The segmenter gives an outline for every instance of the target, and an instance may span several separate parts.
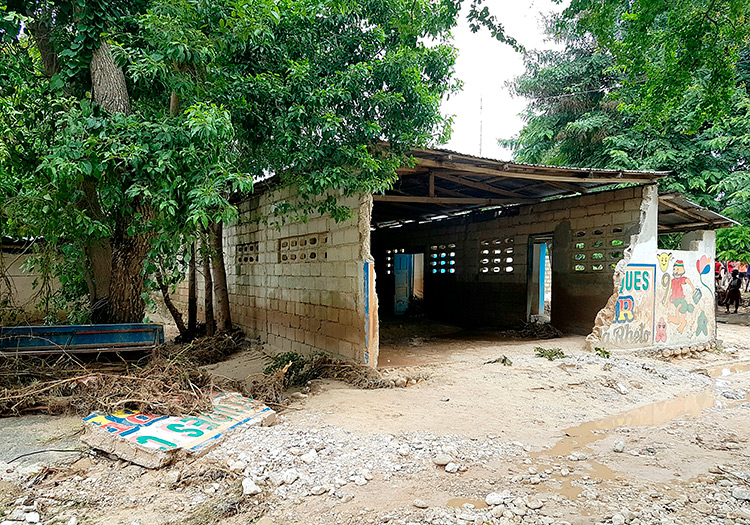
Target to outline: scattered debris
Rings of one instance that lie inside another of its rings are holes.
[[[512,366],[512,362],[506,355],[502,355],[502,356],[493,360],[487,361],[484,363],[485,365],[490,364],[502,363],[505,366]]]
[[[147,468],[160,468],[173,462],[179,453],[192,454],[205,451],[215,444],[229,431],[235,428],[256,425],[266,426],[275,422],[275,412],[263,404],[236,394],[219,393],[212,397],[213,408],[210,412],[190,417],[163,416],[127,410],[108,414],[93,413],[84,419],[84,433],[81,437],[81,441],[92,447]]]
[[[547,360],[552,361],[558,359],[562,359],[567,357],[564,353],[561,348],[555,348],[547,349],[540,347],[535,347],[535,355],[538,357],[546,358]]]
[[[199,365],[206,362],[218,360],[238,350],[242,340],[235,332],[199,339],[184,345],[163,345],[155,350],[146,362],[87,363],[72,355],[64,354],[54,359],[25,356],[0,360],[0,416],[17,415],[29,412],[40,412],[50,414],[103,412],[111,413],[126,409],[135,411],[168,415],[192,414],[207,411],[211,406],[210,392],[218,386],[210,375],[200,370]],[[226,384],[220,386],[233,387],[237,385]]]

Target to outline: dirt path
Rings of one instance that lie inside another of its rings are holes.
[[[362,391],[337,382],[315,382],[314,393],[284,413],[278,425],[237,433],[204,457],[156,473],[107,459],[83,459],[27,490],[46,523],[66,523],[73,515],[82,523],[250,523],[262,516],[265,524],[350,523],[433,524],[516,523],[750,524],[750,485],[738,478],[750,478],[750,401],[750,327],[720,324],[720,335],[728,351],[668,362],[619,353],[608,358],[582,352],[582,337],[530,342],[493,343],[480,336],[461,340],[442,338],[386,348],[383,354],[404,365],[385,370],[393,377],[428,377],[405,388]],[[559,348],[569,357],[551,361],[534,356],[536,347]],[[253,481],[261,493],[242,496],[242,479]],[[0,467],[0,479],[17,484],[20,480]],[[504,355],[513,364],[489,363]]]

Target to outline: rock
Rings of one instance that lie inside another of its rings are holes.
[[[178,483],[181,478],[181,474],[180,470],[174,469],[165,473],[164,478],[164,482],[168,484],[174,484]],[[244,467],[240,470],[244,470]]]
[[[41,520],[40,516],[38,512],[30,512],[25,514],[25,521],[28,523],[39,523]]]
[[[319,496],[323,494],[328,491],[322,486],[318,485],[311,487],[310,493],[315,496]]]
[[[354,499],[354,495],[352,494],[343,494],[340,499],[343,503],[347,503],[353,500]]]
[[[429,507],[429,505],[424,501],[420,499],[414,499],[413,501],[413,505],[417,508],[424,509]]]
[[[561,476],[566,477],[570,475],[570,470],[566,468],[562,468],[560,472]]]
[[[449,455],[444,453],[438,453],[433,459],[433,463],[438,466],[445,466],[450,463],[451,463],[453,458]]]
[[[530,467],[528,470],[529,474],[531,475],[535,475],[538,473],[538,469],[535,467]]]
[[[237,459],[239,460],[232,461],[229,465],[229,470],[233,472],[241,472],[247,467],[247,463],[245,461],[241,460]]]
[[[317,460],[319,456],[318,455],[317,451],[315,449],[311,449],[310,451],[300,457],[300,458],[304,463],[309,465]]]
[[[495,506],[500,505],[504,503],[505,498],[503,493],[492,492],[487,495],[485,499],[485,503],[489,506]]]
[[[445,471],[450,473],[454,473],[458,471],[459,469],[459,465],[453,462],[449,462],[445,467]]]
[[[409,446],[407,445],[403,445],[398,448],[398,454],[402,456],[408,456],[411,450]]]
[[[403,388],[407,386],[407,381],[404,377],[399,377],[395,379],[394,383],[396,387]]]
[[[527,497],[524,500],[525,503],[528,509],[537,510],[541,508],[542,508],[543,504],[539,499],[532,497]]]
[[[619,514],[614,514],[612,517],[612,525],[625,525],[626,521],[624,516],[623,515],[618,513]]]
[[[73,516],[68,520],[67,525],[78,525],[78,520],[76,516]]]
[[[625,444],[623,440],[622,439],[618,439],[614,442],[613,447],[613,451],[617,453],[622,453],[624,450]]]
[[[732,492],[732,496],[736,499],[742,501],[750,501],[750,489],[743,487],[735,487]]]
[[[524,516],[528,513],[527,512],[526,508],[520,507],[514,506],[516,505],[510,505],[509,509],[514,515],[519,516]]]
[[[290,485],[294,483],[299,477],[299,473],[294,469],[288,469],[282,473],[282,480],[284,484]]]
[[[282,474],[275,472],[273,472],[268,475],[268,479],[271,484],[276,487],[280,486],[284,483]]]
[[[540,476],[536,475],[532,476],[530,476],[528,480],[529,483],[535,485],[541,483],[542,480]]]
[[[243,495],[256,495],[262,492],[262,490],[251,478],[247,478],[242,481]]]
[[[356,476],[354,480],[354,483],[358,486],[363,486],[367,484],[367,479],[363,476]]]
[[[571,453],[567,458],[572,461],[583,461],[589,458],[586,454],[579,452],[575,452]]]
[[[288,397],[293,400],[297,401],[305,399],[309,396],[308,395],[300,392],[294,392]]]
[[[25,512],[22,507],[17,507],[12,511],[8,517],[9,520],[14,521],[24,521],[25,519]]]

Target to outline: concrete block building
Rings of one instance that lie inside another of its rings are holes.
[[[416,309],[431,319],[467,327],[514,328],[531,321],[549,322],[563,332],[587,335],[591,347],[661,349],[709,346],[715,341],[713,260],[715,256],[714,229],[733,225],[731,220],[693,204],[678,195],[658,195],[657,183],[666,173],[552,167],[505,162],[439,150],[415,151],[416,166],[400,170],[398,183],[384,195],[365,194],[341,198],[352,210],[351,219],[338,223],[325,216],[308,217],[306,221],[266,224],[257,217],[271,218],[278,204],[295,199],[293,188],[262,185],[240,205],[239,222],[225,228],[225,253],[233,321],[253,337],[259,337],[274,350],[307,353],[322,351],[376,367],[378,359],[378,330],[381,319],[396,318]],[[659,250],[657,241],[660,234],[683,233],[681,250]]]

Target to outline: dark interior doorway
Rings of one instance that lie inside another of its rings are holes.
[[[528,322],[536,322],[549,323],[551,319],[552,281],[552,234],[529,237],[528,268],[527,317]]]

